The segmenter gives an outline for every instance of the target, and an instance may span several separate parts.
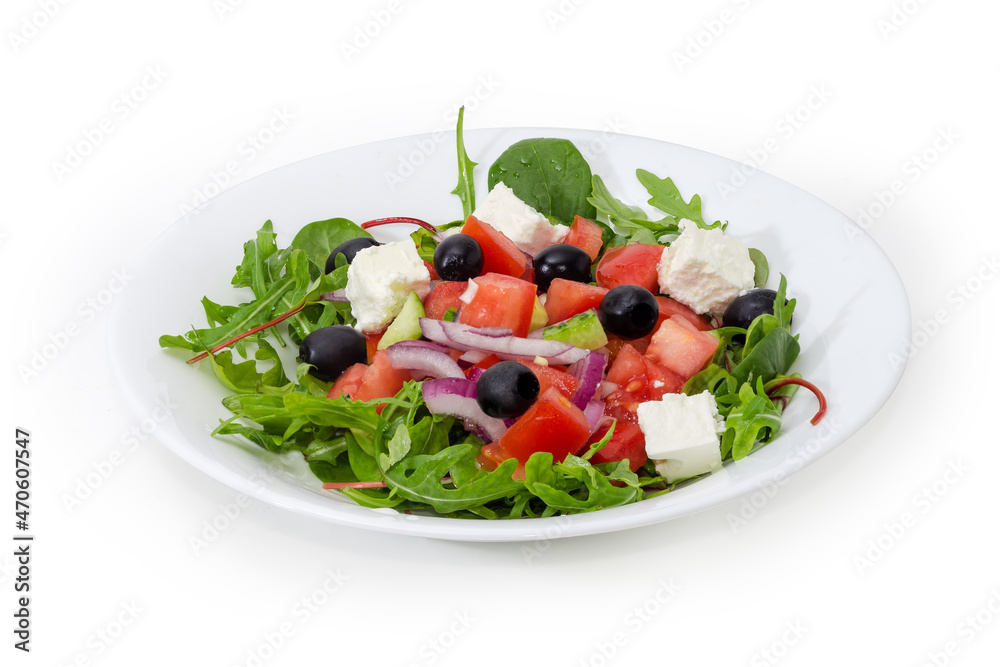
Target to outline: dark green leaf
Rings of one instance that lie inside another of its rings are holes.
[[[571,223],[577,215],[591,219],[596,216],[596,209],[588,200],[591,194],[591,169],[580,152],[570,141],[563,139],[527,139],[515,143],[500,155],[490,168],[488,181],[490,190],[499,182],[505,183],[517,197],[542,214],[553,217],[565,223]]]
[[[361,237],[372,238],[369,233],[353,222],[345,218],[333,218],[307,224],[297,233],[290,244],[289,249],[294,250],[299,249],[304,251],[306,257],[321,271],[325,268],[326,261],[330,254],[342,243],[353,238]]]
[[[769,273],[769,268],[767,260],[764,254],[759,250],[755,248],[748,248],[749,256],[755,267],[754,276],[754,287],[761,288],[765,286]]]
[[[733,369],[732,374],[736,381],[741,385],[752,378],[755,383],[758,378],[768,382],[779,374],[785,374],[798,355],[800,348],[796,339],[784,328],[777,327],[772,330],[744,356],[742,361]]]

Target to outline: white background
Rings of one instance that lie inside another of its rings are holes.
[[[477,3],[439,0],[350,3],[185,0],[168,3],[8,1],[2,16],[3,156],[0,256],[6,313],[0,540],[13,533],[14,426],[30,429],[33,441],[32,653],[13,650],[14,561],[9,547],[0,548],[3,664],[159,665],[442,664],[661,664],[992,664],[1000,650],[1000,592],[996,434],[996,216],[990,208],[996,181],[999,6],[985,1],[803,3],[783,0],[698,3],[622,1]],[[447,118],[464,100],[467,127],[543,126],[614,130],[676,142],[744,161],[773,137],[777,148],[761,166],[854,217],[869,209],[868,230],[890,257],[908,289],[917,344],[900,385],[878,416],[833,453],[793,477],[770,497],[743,498],[681,520],[621,533],[538,544],[460,544],[385,535],[317,523],[251,501],[202,549],[191,542],[238,500],[234,492],[182,463],[152,437],[129,449],[129,432],[140,426],[111,379],[105,344],[107,306],[137,256],[231,160],[239,165],[232,184],[306,157],[378,139],[452,128]],[[294,118],[253,155],[240,145],[265,127],[277,108]],[[24,372],[37,352],[59,341],[64,345],[33,374]],[[329,571],[345,578],[335,594],[322,593]],[[58,167],[80,145],[87,154],[69,170]],[[300,599],[321,600],[306,616]]]

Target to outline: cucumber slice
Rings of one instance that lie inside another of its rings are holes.
[[[540,298],[536,295],[532,317],[529,327],[529,331],[533,331],[545,326],[548,320],[548,314],[541,302]]]
[[[419,324],[419,319],[425,315],[424,307],[416,291],[411,291],[401,311],[389,325],[378,344],[376,349],[381,350],[395,343],[406,340],[415,340],[421,338],[422,334]]]
[[[590,309],[561,322],[544,329],[542,335],[544,339],[568,343],[583,349],[594,350],[607,345],[608,339],[595,310]]]

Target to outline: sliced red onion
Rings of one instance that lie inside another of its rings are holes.
[[[447,347],[425,341],[410,340],[399,342],[387,347],[386,351],[389,362],[394,368],[415,371],[420,371],[433,378],[465,378],[464,372],[450,355]]]
[[[446,378],[426,381],[421,385],[424,401],[429,411],[434,414],[442,414],[454,416],[463,419],[466,427],[473,431],[485,442],[492,442],[499,439],[507,429],[503,421],[486,415],[479,406],[475,398],[476,383],[464,378]]]
[[[476,350],[495,354],[502,359],[514,360],[522,358],[530,358],[541,357],[553,364],[571,364],[585,358],[591,352],[564,342],[524,338],[511,335],[509,331],[501,337],[498,329],[493,328],[484,330],[458,323],[426,318],[420,318],[420,324],[423,335],[429,339],[460,351]]]
[[[571,365],[567,370],[572,375],[579,381],[579,386],[570,399],[573,404],[582,409],[596,396],[604,376],[604,371],[607,364],[607,357],[603,354],[591,352],[586,358]]]
[[[600,384],[597,394],[597,398],[604,399],[619,387],[615,383],[605,380],[603,380]]]
[[[340,289],[320,295],[319,300],[333,302],[348,302],[345,289]]]
[[[488,353],[477,350],[470,350],[463,353],[460,357],[460,362],[465,362],[471,366],[478,363],[490,355]]]
[[[584,414],[587,420],[591,433],[595,432],[603,419],[605,404],[603,401],[594,400],[589,402],[583,409]]]

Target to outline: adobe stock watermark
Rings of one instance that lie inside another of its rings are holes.
[[[577,667],[606,667],[634,637],[638,635],[675,598],[681,587],[670,578],[666,580],[660,579],[656,582],[658,585],[654,592],[642,602],[628,611],[622,619],[621,626],[593,643],[593,650],[586,656],[578,659]]]
[[[852,561],[859,574],[863,575],[898,545],[902,539],[950,493],[951,489],[961,481],[973,469],[958,459],[948,461],[947,468],[937,478],[914,493],[910,500],[910,507],[888,522],[883,523],[882,530],[876,537],[869,539],[864,549],[854,555]]]
[[[95,659],[100,658],[112,648],[121,638],[129,628],[133,627],[141,616],[145,613],[145,609],[135,600],[121,602],[117,611],[113,612],[109,620],[87,636],[85,640],[84,649],[77,652],[70,661],[60,663],[60,667],[90,667],[95,664]]]
[[[733,533],[737,534],[753,520],[787,483],[790,476],[803,468],[824,445],[833,440],[843,428],[843,423],[839,421],[839,413],[828,413],[819,424],[814,427],[814,431],[806,442],[788,458],[791,468],[789,472],[776,472],[771,479],[760,485],[758,489],[741,497],[739,510],[727,512],[726,519]]]
[[[53,160],[51,164],[53,172],[59,183],[81,166],[120,126],[125,121],[149,98],[152,92],[160,88],[168,74],[162,70],[160,65],[150,65],[145,68],[139,81],[114,98],[110,104],[108,113],[93,125],[82,129],[81,138],[73,141],[65,147],[62,160]]]
[[[394,21],[407,5],[411,4],[413,0],[388,0],[384,7],[371,11],[368,19],[362,24],[355,26],[352,36],[349,40],[342,40],[339,45],[340,50],[346,62],[350,63],[372,44]]]
[[[751,667],[772,667],[780,663],[788,654],[791,648],[797,645],[809,630],[798,620],[785,622],[785,628],[779,637],[768,646],[756,652],[751,659]]]
[[[876,25],[884,41],[887,41],[913,18],[929,0],[903,0],[903,2],[896,2],[892,5],[888,16],[879,18]]]
[[[617,139],[617,138],[630,126],[617,116],[611,119],[606,119],[603,124],[599,136],[595,137],[586,143],[578,146],[578,148],[586,159],[591,160],[605,153],[608,149]]]
[[[845,223],[844,230],[848,239],[853,243],[860,234],[857,227],[867,231],[909,190],[910,186],[918,182],[944,154],[948,152],[961,137],[950,125],[937,129],[934,139],[922,149],[910,155],[902,164],[896,177],[884,188],[876,189],[873,193],[873,200],[858,209],[854,219],[858,227]]]
[[[545,10],[544,15],[549,26],[550,30],[554,31],[563,23],[576,13],[577,9],[588,2],[588,0],[560,0],[558,3]]]
[[[234,12],[245,4],[246,0],[213,0],[212,4],[212,8],[215,13],[217,18],[221,21],[225,20],[228,16],[230,14]]]
[[[293,604],[287,617],[276,624],[270,629],[260,634],[258,639],[246,652],[245,657],[238,662],[232,663],[237,667],[261,667],[275,656],[280,649],[291,639],[302,626],[306,624],[330,602],[343,588],[350,577],[342,573],[340,568],[326,570],[323,582],[310,592],[300,598]]]
[[[72,514],[94,495],[113,475],[116,471],[140,445],[156,432],[160,425],[170,419],[179,405],[172,402],[168,394],[156,399],[156,407],[144,418],[122,433],[120,440],[121,446],[112,450],[103,458],[91,464],[91,470],[77,478],[71,492],[62,493],[62,502],[68,513]]]
[[[444,123],[452,129],[445,130],[439,129],[432,132],[429,136],[414,139],[412,148],[409,152],[399,155],[395,169],[384,171],[384,177],[387,185],[392,192],[407,179],[415,173],[444,143],[453,141],[460,108],[464,106],[467,114],[473,112],[486,100],[492,96],[501,85],[492,74],[480,76],[474,90],[460,102],[454,104],[447,109],[443,116]]]
[[[439,661],[447,652],[451,650],[472,627],[475,620],[467,609],[453,614],[452,620],[441,630],[423,642],[417,650],[418,660],[408,663],[407,667],[421,667],[433,665]]]
[[[679,73],[683,73],[685,68],[690,66],[710,49],[729,27],[735,23],[741,14],[750,8],[752,0],[731,0],[730,4],[735,5],[738,11],[725,7],[720,10],[716,16],[703,20],[700,29],[689,35],[683,48],[672,51],[672,59]]]
[[[21,17],[18,28],[7,32],[7,37],[12,50],[16,55],[25,46],[42,32],[61,11],[64,6],[68,4],[70,0],[39,0],[35,3],[39,9]]]
[[[952,319],[954,313],[963,309],[978,296],[985,287],[1000,271],[996,253],[982,258],[979,265],[968,278],[956,284],[948,293],[946,297],[949,308],[939,308],[930,317],[923,319],[913,328],[910,336],[901,340],[898,350],[887,352],[887,361],[892,369],[896,370],[914,357],[929,344]]]
[[[567,530],[574,522],[573,515],[560,515],[550,518],[550,522],[542,532],[542,536],[529,544],[523,544],[520,548],[521,553],[524,558],[526,563],[531,564],[538,558],[547,552],[552,546],[553,542],[566,534]]]
[[[244,510],[253,504],[253,500],[250,496],[240,493],[235,496],[232,501],[220,504],[216,514],[203,522],[196,534],[190,535],[187,541],[195,556],[201,556],[204,550],[216,542],[222,535],[233,527],[243,514]],[[255,486],[259,488],[265,488],[277,479],[266,470],[252,474],[248,479]]]
[[[966,615],[956,626],[952,637],[946,641],[937,649],[926,652],[926,659],[920,667],[945,667],[961,654],[963,649],[976,640],[1000,615],[1000,588],[994,587],[988,592],[989,596],[982,606]]]
[[[75,317],[55,331],[48,334],[45,342],[31,351],[27,363],[18,364],[17,370],[19,377],[26,386],[39,375],[64,352],[72,340],[81,334],[87,324],[93,321],[110,306],[116,295],[124,290],[132,278],[126,269],[113,271],[112,276],[105,287],[92,296],[85,298],[76,308]]]
[[[775,121],[773,126],[774,134],[770,135],[758,146],[746,150],[746,159],[731,168],[729,176],[724,180],[717,181],[716,190],[724,201],[742,187],[786,144],[835,96],[825,83],[810,86],[807,96],[803,101],[787,111]]]
[[[179,215],[186,220],[192,215],[198,215],[211,200],[232,185],[235,177],[281,134],[290,127],[296,116],[283,106],[279,108],[273,108],[270,116],[261,127],[249,132],[234,150],[234,155],[217,168],[208,170],[208,180],[194,189],[189,200],[179,205]]]

